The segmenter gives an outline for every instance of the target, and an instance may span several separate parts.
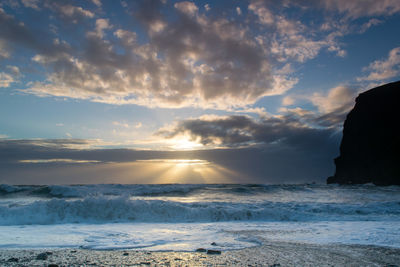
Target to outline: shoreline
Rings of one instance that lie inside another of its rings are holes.
[[[0,266],[6,266],[132,266],[386,266],[390,265],[395,266],[400,262],[400,248],[395,248],[366,245],[348,245],[336,244],[322,245],[293,242],[272,241],[263,239],[263,245],[235,250],[222,251],[221,254],[208,254],[204,252],[154,251],[134,250],[94,250],[69,248],[49,249],[0,249]]]

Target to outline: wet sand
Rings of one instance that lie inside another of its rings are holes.
[[[341,245],[337,244],[325,245],[319,245],[262,240],[263,245],[237,250],[223,251],[217,255],[210,255],[205,252],[152,252],[129,250],[106,250],[108,251],[77,249],[48,249],[32,250],[4,249],[0,250],[0,266],[126,266],[275,266],[393,266],[397,266],[400,262],[400,249],[383,247],[356,245]]]

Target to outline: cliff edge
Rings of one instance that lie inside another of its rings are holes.
[[[376,185],[400,185],[400,81],[377,87],[360,94],[356,99],[355,107],[350,111],[344,123],[343,136],[340,147],[340,156],[335,159],[336,170],[335,175],[328,178],[326,183],[351,184],[357,184],[372,183]]]

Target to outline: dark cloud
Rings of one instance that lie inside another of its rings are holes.
[[[158,22],[163,22],[164,18],[162,14],[161,13],[161,9],[163,5],[162,1],[158,0],[139,0],[141,1],[136,1],[133,3],[134,7],[133,15],[140,21],[142,22],[145,27],[149,30],[151,30],[151,25]]]
[[[170,130],[161,130],[156,134],[171,138],[180,134],[187,133],[191,136],[192,140],[197,140],[205,145],[215,145],[233,147],[246,146],[258,144],[273,145],[285,146],[286,145],[299,147],[303,149],[310,150],[329,146],[336,142],[337,129],[329,127],[319,127],[317,128],[308,126],[300,119],[304,119],[310,122],[321,122],[328,124],[327,120],[333,116],[327,115],[324,117],[311,117],[313,116],[299,117],[296,113],[288,114],[284,116],[263,118],[256,120],[247,116],[241,116],[237,115],[224,117],[205,117],[198,119],[191,119],[180,121],[174,129]]]
[[[337,156],[341,134],[336,126],[335,116],[339,116],[339,113],[326,114],[319,116],[310,113],[288,112],[285,116],[262,118],[258,120],[245,116],[229,116],[225,117],[205,116],[201,118],[180,121],[174,129],[158,131],[159,135],[169,138],[182,134],[189,135],[192,139],[207,145],[212,145],[222,147],[231,147],[232,154],[221,157],[211,155],[215,161],[222,165],[246,174],[260,182],[295,182],[316,180],[323,181],[328,174],[333,171],[333,158]],[[240,149],[238,147],[248,147]]]
[[[33,34],[27,29],[25,25],[17,21],[13,16],[9,15],[0,7],[0,38],[8,42],[20,44],[26,44],[29,46],[36,48],[37,44],[36,40]]]
[[[159,1],[141,1],[133,3],[133,17],[140,21],[147,33],[148,43],[140,44],[136,42],[136,33],[128,29],[122,29],[112,25],[107,19],[97,19],[95,29],[85,24],[81,25],[86,33],[74,35],[80,39],[81,47],[75,47],[61,40],[52,49],[58,48],[57,53],[50,54],[37,47],[35,61],[48,69],[47,81],[34,83],[25,91],[42,96],[49,95],[88,99],[95,101],[119,104],[131,103],[150,106],[180,107],[193,105],[202,107],[227,108],[248,105],[264,95],[279,94],[287,90],[294,84],[294,80],[286,82],[285,77],[281,76],[276,79],[271,72],[272,67],[266,51],[259,42],[255,41],[253,32],[239,22],[221,18],[214,18],[198,13],[195,4],[187,2],[178,3],[174,6],[169,6]],[[69,17],[74,20],[93,17],[91,12],[77,6],[71,6],[63,2],[45,2],[44,6],[54,11],[63,19]],[[161,11],[162,7],[174,15],[174,19],[165,19]],[[110,23],[99,32],[98,25],[100,21]],[[61,44],[71,49],[61,50]]]
[[[338,149],[320,149],[320,152],[316,153],[288,146],[277,146],[271,145],[267,147],[235,149],[222,149],[191,151],[143,151],[124,149],[77,149],[76,146],[84,146],[94,142],[89,140],[0,140],[0,183],[23,184],[66,184],[97,183],[140,183],[163,182],[157,178],[157,172],[151,172],[150,176],[143,177],[143,171],[138,166],[130,163],[146,160],[163,159],[198,159],[210,162],[210,167],[228,173],[224,182],[239,183],[302,183],[315,181],[323,183],[328,175],[332,173],[334,168],[332,158],[338,155]],[[39,160],[67,159],[71,161],[58,161],[38,163],[29,163],[29,160]],[[213,177],[213,173],[207,173],[207,182],[222,182],[218,177]],[[314,146],[315,150],[321,142],[310,140],[310,147]],[[185,177],[185,183],[197,182],[193,177]],[[73,164],[73,161],[88,161],[86,163]],[[158,165],[153,165],[151,169],[157,170]],[[314,138],[319,138],[315,134]],[[71,145],[76,147],[71,149]]]
[[[57,39],[49,32],[45,30],[33,29],[26,25],[22,22],[17,20],[15,17],[8,14],[0,7],[0,51],[2,47],[8,51],[14,50],[17,47],[26,48],[45,57],[55,59],[70,52],[71,52],[71,47],[64,42],[61,42]]]

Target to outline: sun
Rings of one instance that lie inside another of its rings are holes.
[[[170,143],[170,147],[175,150],[191,150],[200,149],[204,146],[202,144],[196,141],[190,140],[189,137],[185,136],[181,136],[170,140],[169,143]]]

